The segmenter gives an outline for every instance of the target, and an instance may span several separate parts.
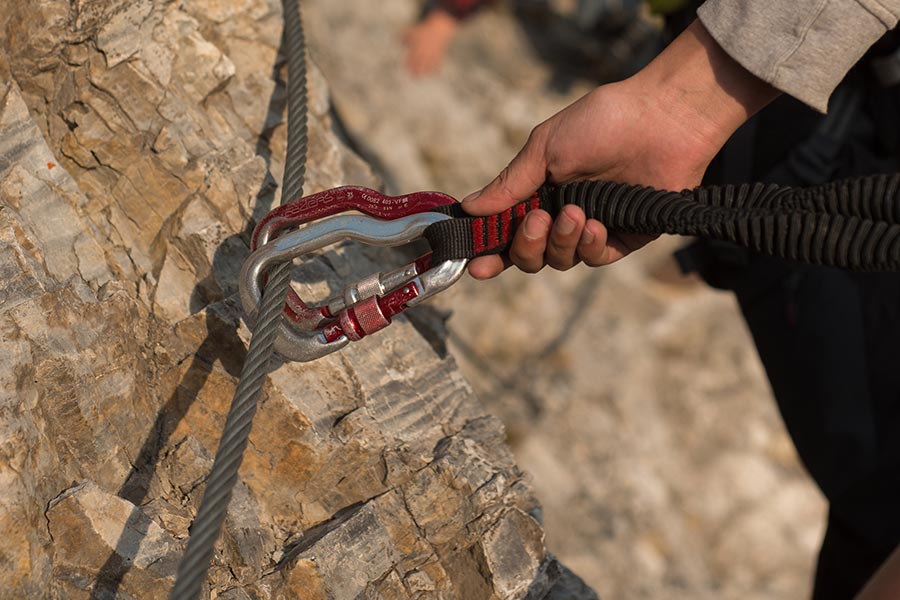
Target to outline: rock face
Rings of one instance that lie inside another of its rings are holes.
[[[247,253],[247,223],[274,205],[284,148],[280,5],[272,0],[5,1],[0,17],[0,343],[0,584],[11,597],[166,598],[202,493],[249,337],[235,299],[237,273]],[[310,365],[283,364],[268,381],[207,586],[218,598],[453,598],[594,597],[547,555],[532,493],[506,446],[501,422],[485,414],[450,358],[438,352],[403,318],[385,333]],[[324,78],[314,68],[311,77],[310,157],[306,193],[345,183],[375,184],[370,171],[333,133]],[[296,283],[303,294],[323,297],[343,279],[374,271],[386,254],[346,245],[307,262]]]

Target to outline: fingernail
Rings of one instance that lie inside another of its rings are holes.
[[[580,243],[584,245],[588,245],[594,242],[595,236],[588,227],[585,227],[583,231],[581,241]]]
[[[526,218],[523,227],[523,232],[526,239],[533,240],[543,237],[545,233],[546,226],[541,219],[533,214],[526,215]]]
[[[481,195],[481,191],[477,191],[472,193],[465,197],[462,201],[462,203],[467,203],[475,200]]]
[[[563,235],[567,235],[572,233],[576,226],[576,222],[572,219],[564,212],[562,212],[556,221],[555,228],[557,232]]]

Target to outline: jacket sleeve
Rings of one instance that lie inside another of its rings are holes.
[[[822,112],[826,111],[830,95],[846,74],[885,33],[895,27],[900,17],[900,0],[707,0],[698,10],[699,18],[711,35],[731,57],[759,78]]]
[[[491,0],[439,0],[438,5],[444,10],[456,17],[461,19],[465,18],[483,6],[490,3]]]

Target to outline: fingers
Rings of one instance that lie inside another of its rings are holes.
[[[545,264],[555,269],[563,271],[568,270],[580,262],[579,248],[585,225],[585,214],[578,206],[569,205],[564,207],[554,223],[549,214],[542,210],[535,210],[528,214],[517,232],[509,251],[510,260],[520,269],[529,273],[535,273],[541,270]],[[589,252],[591,258],[595,259],[597,254],[602,254],[602,249],[597,248],[597,236],[584,249]]]
[[[603,266],[612,262],[610,255],[610,249],[607,244],[608,240],[608,231],[599,221],[592,219],[586,222],[579,242],[577,251],[578,255],[587,266],[594,267]]]
[[[471,260],[468,265],[468,271],[473,278],[481,280],[494,278],[500,274],[513,263],[508,258],[498,255],[490,255],[476,258]]]
[[[552,219],[546,211],[540,210],[529,212],[519,227],[509,251],[508,257],[502,257],[498,255],[485,256],[474,259],[469,263],[469,272],[475,279],[489,279],[498,275],[509,266],[514,265],[527,273],[535,273],[542,269],[545,263],[544,255],[546,250],[552,224]]]
[[[482,190],[471,195],[463,200],[463,207],[470,215],[481,216],[498,213],[522,200],[529,198],[546,179],[547,166],[545,154],[546,135],[544,129],[539,126],[532,133],[527,142],[508,166],[489,184]]]
[[[520,227],[517,231],[509,251],[510,260],[521,270],[528,273],[535,273],[541,270],[545,263],[544,256],[552,223],[552,219],[546,211],[540,210],[535,210],[527,214]]]
[[[585,223],[585,213],[578,207],[569,204],[563,208],[552,227],[544,256],[546,263],[551,267],[558,270],[565,271],[576,265],[580,260],[576,253]]]
[[[527,215],[516,234],[508,256],[491,255],[473,259],[469,265],[469,272],[475,279],[489,279],[495,277],[508,267],[514,265],[524,272],[537,273],[547,264],[555,269],[565,271],[582,261],[592,267],[607,265],[621,257],[623,253],[618,246],[621,242],[617,238],[610,240],[606,228],[596,220],[586,220],[583,212],[579,207],[569,205],[565,207],[555,222],[551,220],[550,215],[542,210],[534,210]]]

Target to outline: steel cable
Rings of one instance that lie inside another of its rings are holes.
[[[186,550],[178,569],[175,585],[170,595],[173,600],[192,600],[198,597],[206,577],[232,494],[249,437],[261,390],[268,372],[268,365],[274,354],[274,344],[289,284],[292,265],[288,262],[279,265],[270,272],[254,331],[199,510],[193,522]],[[287,146],[281,200],[282,204],[301,195],[306,169],[307,139],[307,104],[305,42],[299,0],[283,0],[284,30],[288,67]]]

